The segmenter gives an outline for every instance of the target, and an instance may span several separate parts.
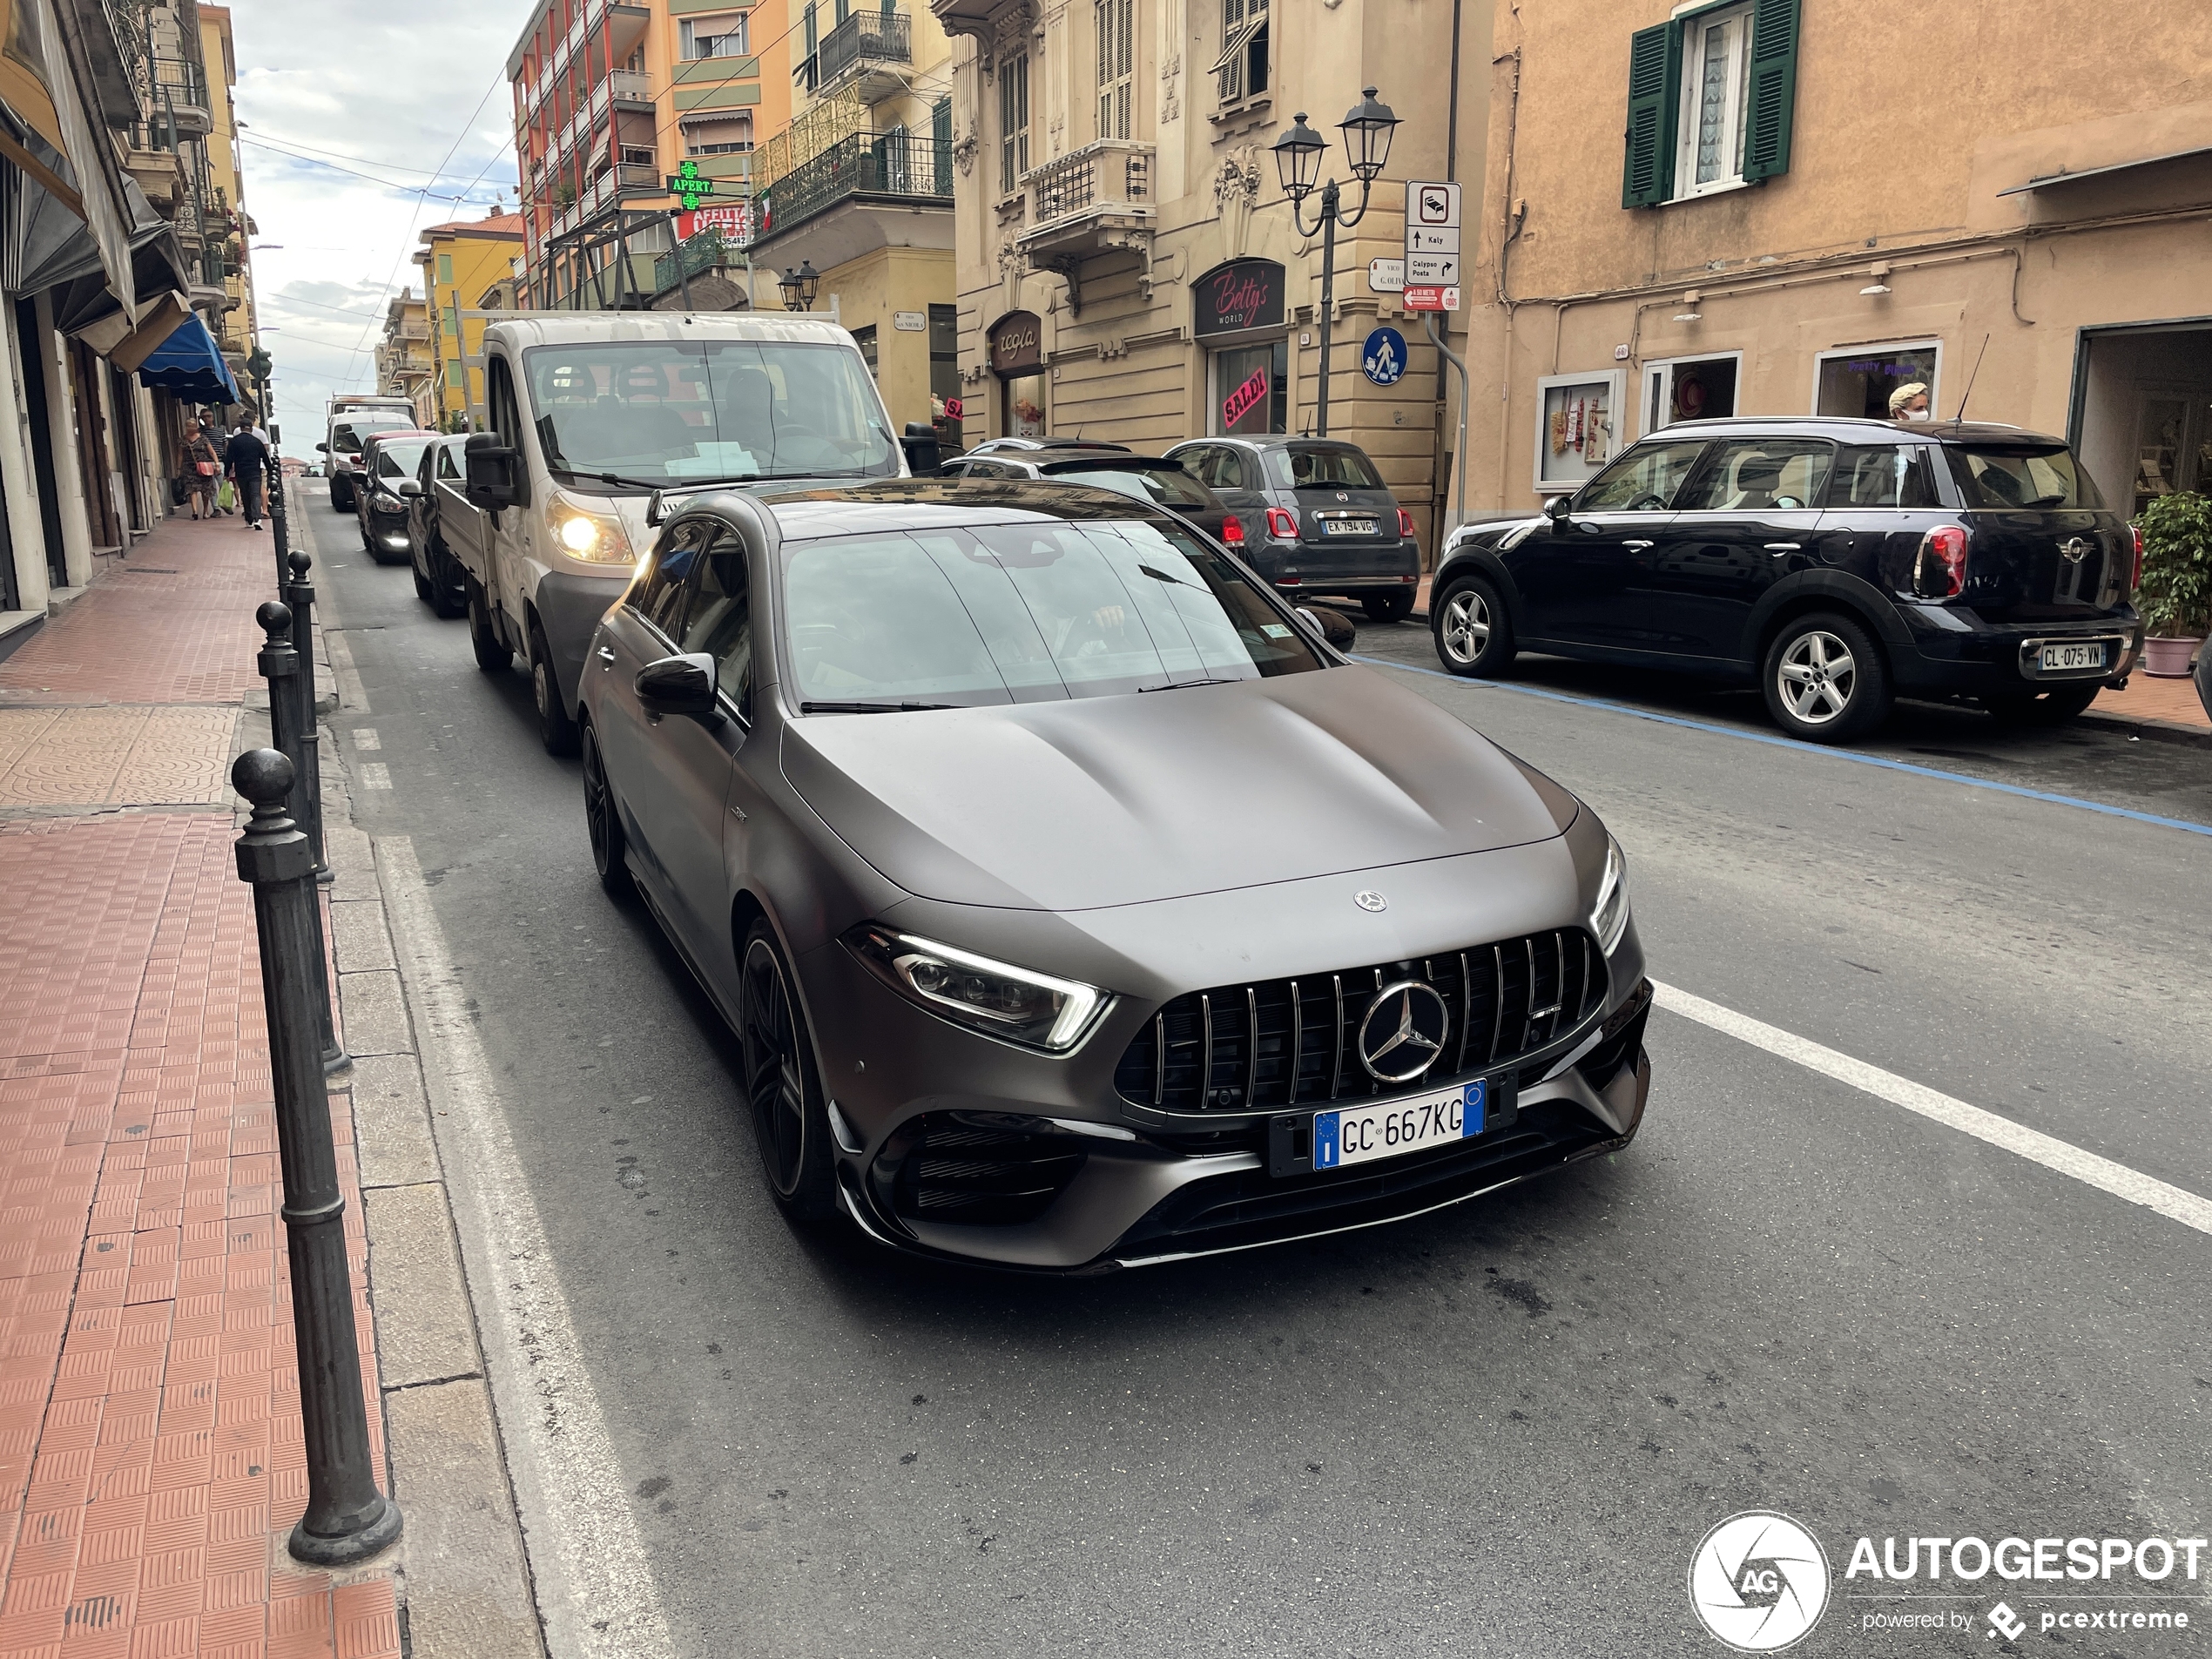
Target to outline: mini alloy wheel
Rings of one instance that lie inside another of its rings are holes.
[[[1886,663],[1877,643],[1856,621],[1838,614],[1822,613],[1794,620],[1777,635],[1767,655],[1762,686],[1769,708],[1779,725],[1793,735],[1817,742],[1844,742],[1865,733],[1885,718],[1892,702]]]
[[[740,1035],[743,1045],[745,1092],[752,1112],[765,1178],[778,1205],[794,1220],[811,1222],[824,1220],[834,1212],[834,1175],[827,1143],[828,1125],[802,1013],[792,994],[779,948],[765,921],[757,921],[745,943],[740,977]]]
[[[1433,610],[1432,626],[1440,658],[1452,673],[1472,678],[1494,678],[1508,671],[1515,652],[1509,617],[1494,588],[1481,577],[1468,577],[1453,584]]]

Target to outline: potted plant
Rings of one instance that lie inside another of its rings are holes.
[[[2139,526],[2143,540],[2142,567],[2136,603],[2147,627],[2143,671],[2154,677],[2188,678],[2192,658],[2212,625],[2212,497],[2193,491],[2165,495],[2152,501],[2140,516]]]

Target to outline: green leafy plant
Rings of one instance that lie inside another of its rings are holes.
[[[2142,570],[2136,602],[2150,635],[2171,637],[2202,637],[2212,630],[2212,498],[2192,490],[2158,496],[2145,508],[2137,522],[2144,542]]]

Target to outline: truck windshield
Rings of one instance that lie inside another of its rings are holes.
[[[531,410],[549,468],[577,475],[608,473],[645,482],[758,477],[889,476],[900,472],[900,451],[857,352],[839,347],[784,342],[598,341],[531,348],[523,354]]]
[[[2095,509],[2103,505],[2093,482],[2064,446],[1975,443],[1942,445],[1966,506],[1972,508],[2035,509]]]

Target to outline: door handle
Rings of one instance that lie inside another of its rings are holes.
[[[1764,544],[1767,552],[1778,554],[1796,551],[1800,550],[1801,544],[1796,542],[1778,542]]]
[[[1656,544],[1649,540],[1629,539],[1623,542],[1622,546],[1629,550],[1643,550]]]
[[[617,661],[616,653],[609,647],[603,645],[597,649],[597,656],[607,668],[611,668]]]

